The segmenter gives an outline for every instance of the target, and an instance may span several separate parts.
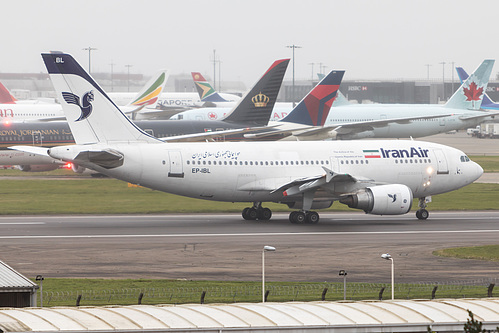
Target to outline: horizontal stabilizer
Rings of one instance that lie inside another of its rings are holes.
[[[7,147],[10,149],[38,155],[50,157],[49,156],[48,152],[49,148],[48,148],[36,146],[10,146],[12,147]]]
[[[87,163],[91,163],[107,169],[115,168],[123,165],[124,156],[120,153],[114,150],[108,149],[100,151],[82,151],[75,157],[74,161],[78,163],[79,161],[82,165],[86,165]]]

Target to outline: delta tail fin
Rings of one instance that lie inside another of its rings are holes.
[[[114,142],[161,142],[140,129],[127,118],[94,80],[78,63],[71,55],[62,53],[41,54],[65,114],[76,143],[80,145],[87,144]]]
[[[281,120],[283,122],[289,122],[312,126],[323,126],[325,123],[332,105],[336,98],[345,71],[332,71],[322,79],[301,101],[286,117]]]
[[[249,126],[263,126],[268,124],[271,115],[280,89],[285,72],[289,63],[290,59],[282,59],[274,62],[271,66],[250,91],[243,96],[232,110],[223,120],[225,121],[248,125]]]
[[[496,103],[491,100],[487,93],[485,93],[483,97],[483,100],[481,106],[482,109],[497,110],[499,110],[499,103]],[[468,79],[469,76],[465,70],[461,67],[456,67],[456,70],[458,74],[461,84]]]
[[[460,87],[445,104],[445,107],[459,109],[480,110],[484,94],[487,88],[488,83],[495,60],[484,60],[480,65],[464,82]]]
[[[16,104],[17,99],[12,95],[4,85],[0,82],[0,104]]]
[[[149,80],[145,86],[138,93],[127,105],[127,107],[139,107],[143,106],[149,108],[156,108],[159,97],[163,90],[166,84],[168,77],[168,70],[161,70]]]
[[[212,102],[214,103],[219,102],[227,102],[227,100],[222,97],[203,76],[200,72],[191,72],[192,77],[199,95],[201,102]]]

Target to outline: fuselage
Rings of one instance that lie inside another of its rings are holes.
[[[201,101],[198,92],[163,92],[160,96],[158,100],[158,106],[163,107],[195,107],[200,105]],[[120,92],[112,92],[107,94],[117,105],[121,106],[125,105],[131,101],[136,95],[136,93]],[[231,102],[237,101],[241,98],[237,95],[220,93],[223,98]]]
[[[241,202],[269,201],[289,203],[301,200],[301,196],[284,196],[281,191],[275,192],[280,186],[299,179],[324,174],[327,169],[339,174],[348,174],[355,178],[356,182],[330,182],[323,186],[323,190],[316,193],[316,199],[327,200],[338,200],[340,196],[370,186],[389,184],[403,184],[410,188],[415,197],[425,197],[454,190],[471,183],[479,177],[483,171],[480,166],[473,162],[460,150],[433,143],[401,140],[395,141],[364,141],[278,142],[205,143],[112,144],[108,147],[124,155],[123,165],[112,169],[96,168],[97,171],[113,177],[154,189],[184,196],[218,201]],[[69,146],[65,148],[54,147],[53,153],[60,158],[70,160],[82,149],[93,149],[93,147]],[[95,150],[103,149],[104,145],[96,145]]]

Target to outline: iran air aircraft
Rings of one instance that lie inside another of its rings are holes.
[[[160,191],[201,199],[232,202],[252,202],[253,206],[243,209],[243,218],[267,220],[271,217],[270,209],[261,207],[263,202],[279,202],[298,209],[289,215],[292,223],[317,223],[320,217],[313,209],[330,207],[334,200],[376,215],[397,215],[409,212],[414,198],[419,198],[418,218],[426,219],[429,213],[425,208],[427,200],[430,196],[451,191],[469,184],[480,177],[483,171],[479,165],[471,161],[462,151],[438,144],[414,141],[351,141],[288,142],[176,143],[165,143],[143,132],[126,117],[97,84],[69,54],[53,53],[42,55],[77,144],[36,150],[32,147],[13,147],[81,165],[112,177]],[[94,93],[93,108],[88,112],[71,101],[90,92]]]
[[[0,122],[4,123],[21,122],[32,122],[43,121],[41,122],[66,120],[64,113],[60,104],[18,104],[15,100],[11,101],[7,104],[0,104]],[[133,119],[142,118],[136,114],[147,114],[147,115],[160,113],[161,111],[155,109],[160,95],[166,83],[168,76],[168,70],[161,70],[158,74],[151,78],[151,80],[144,86],[142,90],[135,94],[126,106],[122,107],[122,111]],[[80,99],[73,101],[83,108],[91,108],[91,104],[93,100],[93,94],[86,94]]]

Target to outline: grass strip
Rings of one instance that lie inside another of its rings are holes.
[[[484,245],[486,246],[464,247],[450,248],[434,251],[433,254],[438,256],[459,258],[460,259],[474,259],[478,260],[499,261],[499,245]]]

